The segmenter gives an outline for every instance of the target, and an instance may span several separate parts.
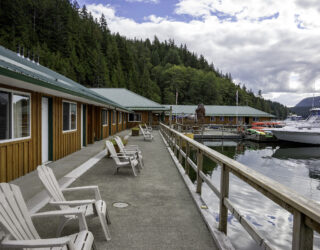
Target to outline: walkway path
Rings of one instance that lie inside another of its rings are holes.
[[[143,151],[145,167],[138,176],[134,177],[129,169],[120,169],[118,174],[114,175],[114,162],[109,158],[104,158],[71,185],[73,186],[90,185],[99,185],[102,197],[107,201],[110,215],[112,222],[110,228],[112,239],[109,243],[105,241],[97,218],[88,221],[89,229],[94,233],[97,249],[135,249],[139,250],[168,249],[188,249],[196,250],[217,249],[209,231],[196,207],[161,138],[158,131],[154,131],[154,142],[143,141],[142,137],[130,137],[129,144],[138,144]],[[116,208],[111,205],[118,201],[129,203],[129,208]],[[44,225],[38,224],[41,229],[45,227],[48,234],[48,224],[53,228],[57,221],[48,221]],[[66,226],[65,233],[74,232],[77,228],[77,224]],[[89,198],[83,195],[69,197],[75,199]],[[54,232],[50,229],[50,234]]]

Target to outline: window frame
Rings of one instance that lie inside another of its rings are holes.
[[[214,122],[215,120],[215,116],[210,116],[210,122]]]
[[[32,131],[32,98],[31,93],[27,92],[20,91],[11,89],[1,88],[0,86],[0,91],[9,93],[11,97],[10,110],[11,114],[10,121],[11,129],[10,127],[11,133],[11,137],[13,137],[9,139],[5,139],[1,140],[0,138],[0,144],[17,141],[26,140],[31,139],[32,135],[31,133]],[[30,124],[29,129],[29,136],[25,137],[13,138],[14,135],[14,124],[13,105],[13,95],[17,94],[16,95],[28,96],[29,98],[30,103],[29,108],[29,113],[30,115],[29,120]]]
[[[117,114],[117,111],[115,110],[113,110],[112,119],[112,125],[115,125],[117,122],[117,116],[116,118]]]
[[[104,124],[102,119],[102,126],[104,127],[108,126],[109,117],[109,113],[107,109],[101,109],[103,110],[101,111],[106,113],[106,123]],[[102,115],[101,120],[103,117]]]
[[[120,111],[118,111],[118,115],[119,113],[118,118],[118,123],[121,124],[122,122],[122,112]]]
[[[142,120],[142,114],[140,112],[136,113],[134,111],[133,116],[134,114],[134,120],[132,120],[134,121],[130,120],[130,113],[129,115],[128,122],[141,122]],[[139,115],[140,119],[141,120],[136,120],[136,115]]]
[[[252,121],[254,122],[258,122],[259,121],[259,117],[253,117]]]
[[[228,119],[230,122],[234,121],[234,117],[230,116],[229,118],[228,116]]]
[[[224,116],[220,116],[219,119],[219,121],[225,121],[225,117]]]
[[[78,109],[77,102],[75,102],[67,100],[62,100],[62,132],[65,133],[69,133],[77,131],[78,127],[77,126],[78,116],[77,112],[78,114]],[[68,130],[64,130],[63,127],[63,121],[64,123],[63,116],[64,112],[63,111],[63,103],[69,103],[69,124],[70,129]],[[75,121],[76,127],[75,129],[71,129],[71,106],[70,104],[75,104],[76,106],[76,119]]]

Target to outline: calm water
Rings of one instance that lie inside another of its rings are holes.
[[[295,146],[294,144],[260,144],[252,142],[216,141],[211,141],[204,144],[223,154],[244,164],[258,172],[275,180],[304,196],[320,204],[320,147]],[[229,193],[231,201],[236,205],[238,209],[259,231],[263,235],[273,244],[277,247],[283,249],[291,249],[293,216],[265,197],[236,177],[231,174],[230,179],[230,189]],[[256,244],[232,215],[229,215],[228,234],[237,249],[259,249]],[[219,220],[217,212],[219,209],[219,203],[214,193],[205,185],[203,185],[203,197],[217,221]],[[204,168],[206,172],[216,184],[216,187],[220,187],[220,167],[208,159],[204,159]],[[320,249],[320,244],[319,235],[315,235],[315,249]]]

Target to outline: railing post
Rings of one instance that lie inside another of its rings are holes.
[[[182,153],[181,155],[182,147],[182,139],[183,138],[179,137],[179,157],[178,157],[180,164],[182,161]]]
[[[201,194],[202,182],[202,180],[200,176],[200,172],[202,171],[203,163],[203,153],[199,148],[197,151],[197,185],[196,192],[200,194]]]
[[[220,190],[220,211],[219,226],[219,230],[224,233],[227,234],[227,225],[228,213],[228,209],[224,204],[224,199],[227,198],[228,198],[229,192],[229,171],[228,167],[224,164],[223,163],[221,170]]]
[[[305,222],[305,216],[298,211],[294,211],[293,216],[293,230],[292,249],[295,250],[309,250],[313,249],[313,230],[306,225]]]
[[[174,153],[177,158],[177,149],[176,144],[177,146],[177,136],[175,132],[174,135]]]
[[[190,147],[188,142],[186,140],[186,151],[185,166],[185,172],[188,176],[189,175],[190,167],[190,166],[188,162],[188,158],[190,157]]]

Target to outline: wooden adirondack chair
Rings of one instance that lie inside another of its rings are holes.
[[[121,153],[128,155],[133,155],[139,161],[139,165],[142,169],[143,164],[144,166],[143,159],[141,150],[138,149],[140,148],[134,147],[125,147],[123,143],[121,138],[119,136],[115,136],[115,140]],[[134,146],[136,146],[135,144]]]
[[[97,216],[99,218],[101,226],[107,241],[111,240],[109,229],[107,224],[111,224],[107,209],[106,202],[102,200],[98,186],[93,186],[73,187],[69,188],[61,189],[51,168],[43,165],[39,165],[37,169],[39,177],[45,188],[51,197],[49,204],[57,206],[61,209],[72,209],[82,211],[84,212],[85,217],[93,216]],[[80,190],[93,190],[95,193],[95,199],[85,200],[79,200],[67,201],[62,193],[65,192],[82,191]],[[57,235],[60,235],[63,229],[68,222],[75,218],[71,216],[66,216],[62,222],[57,232]]]
[[[135,169],[135,166],[136,168],[138,164],[138,160],[135,157],[131,155],[127,155],[123,153],[116,153],[116,151],[112,142],[108,140],[106,142],[106,146],[108,151],[115,162],[116,164],[116,168],[115,173],[117,173],[119,169],[120,168],[130,166],[135,177],[136,176],[137,176]]]
[[[33,249],[62,250],[83,250],[96,249],[94,243],[94,238],[91,232],[88,231],[86,221],[82,211],[69,210],[53,211],[38,213],[30,215],[22,195],[19,187],[15,185],[6,183],[0,183],[0,223],[5,231],[5,237],[0,244],[0,248]],[[79,233],[57,238],[41,239],[32,221],[32,218],[39,217],[47,218],[53,216],[73,216],[79,219]]]
[[[139,127],[144,137],[144,140],[151,140],[149,141],[153,140],[153,136],[152,133],[142,128],[142,127],[139,123]]]

